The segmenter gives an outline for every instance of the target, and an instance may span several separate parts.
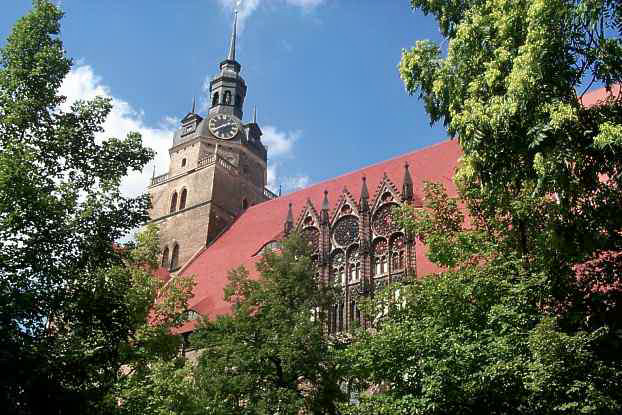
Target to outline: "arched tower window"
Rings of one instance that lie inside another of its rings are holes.
[[[168,269],[169,265],[169,248],[167,247],[165,247],[162,254],[162,258],[161,265],[163,268]]]
[[[176,190],[173,194],[171,199],[170,212],[171,213],[175,212],[177,208],[177,198],[178,196]]]
[[[174,246],[172,253],[170,264],[170,268],[171,270],[175,270],[178,268],[179,264],[178,265],[179,257],[179,245],[176,243]]]
[[[230,105],[231,103],[231,92],[229,91],[225,91],[224,96],[224,104],[226,105]]]
[[[219,104],[219,93],[217,92],[216,91],[213,95],[212,102],[212,106],[215,106]]]
[[[179,208],[179,210],[185,209],[186,205],[187,195],[187,189],[184,188],[181,193]]]
[[[242,209],[245,210],[248,208],[248,202],[246,198],[245,197],[242,201]]]

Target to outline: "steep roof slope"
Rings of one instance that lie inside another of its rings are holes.
[[[421,204],[423,197],[423,181],[441,182],[446,186],[450,195],[456,195],[456,190],[451,178],[461,154],[459,144],[455,141],[445,141],[435,145],[416,151],[313,185],[309,187],[251,207],[246,211],[214,242],[195,256],[180,272],[185,275],[196,275],[197,283],[193,297],[188,304],[190,308],[211,318],[228,313],[231,306],[223,300],[223,290],[228,282],[228,272],[243,264],[252,276],[257,276],[255,264],[261,257],[257,254],[266,243],[279,238],[282,234],[289,204],[293,205],[295,216],[300,215],[308,199],[319,211],[326,189],[333,212],[345,187],[358,202],[360,195],[362,178],[366,177],[372,202],[385,173],[400,190],[402,185],[405,163],[409,164],[413,182],[415,203]],[[425,256],[424,248],[420,242],[417,246],[417,274],[421,276],[439,271]]]
[[[251,207],[238,218],[216,241],[196,255],[180,272],[186,275],[196,275],[197,283],[193,297],[188,304],[190,308],[211,318],[228,313],[231,306],[223,300],[223,290],[228,282],[228,271],[244,265],[252,276],[257,277],[256,264],[261,257],[257,254],[266,243],[279,238],[282,234],[289,204],[292,203],[295,214],[301,214],[308,199],[317,210],[321,207],[324,191],[328,191],[332,215],[345,187],[357,202],[360,196],[362,178],[366,177],[372,202],[385,173],[396,187],[401,188],[404,172],[404,164],[408,162],[413,180],[415,203],[420,205],[423,198],[423,182],[428,181],[440,182],[445,185],[450,196],[456,196],[456,188],[452,181],[452,177],[462,152],[457,141],[445,141],[426,148],[405,154],[317,184],[293,193]],[[621,85],[613,85],[610,92],[603,88],[588,91],[582,98],[582,104],[587,107],[594,106],[611,96],[618,97],[622,94]],[[441,271],[426,258],[423,244],[417,243],[416,254],[418,277]],[[191,328],[191,322],[180,330],[185,331]]]

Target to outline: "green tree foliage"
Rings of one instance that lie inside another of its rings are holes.
[[[187,301],[191,297],[195,282],[193,277],[176,276],[166,282],[153,275],[158,268],[160,248],[157,229],[154,225],[148,225],[137,236],[137,246],[131,250],[125,261],[126,266],[116,269],[120,274],[129,279],[125,300],[131,321],[127,339],[119,345],[120,354],[116,382],[106,401],[108,412],[123,414],[150,413],[155,414],[200,413],[195,411],[198,402],[195,398],[191,365],[180,353],[182,338],[173,332],[187,321]]]
[[[140,170],[153,156],[152,151],[143,148],[139,134],[131,133],[124,139],[110,138],[102,141],[95,138],[111,108],[110,100],[98,98],[74,103],[69,110],[61,110],[65,98],[57,92],[71,65],[59,37],[62,12],[51,1],[35,0],[31,11],[17,22],[0,53],[0,371],[0,405],[5,413],[31,414],[90,413],[108,397],[118,377],[121,363],[138,361],[143,351],[169,341],[162,333],[166,324],[146,327],[147,311],[157,292],[153,278],[155,230],[133,250],[116,247],[114,242],[147,219],[148,197],[126,198],[119,193],[120,180],[131,170]],[[156,305],[154,314],[168,320],[172,315]]]
[[[281,252],[267,253],[257,266],[261,276],[260,280],[251,279],[243,267],[230,272],[230,283],[226,290],[226,298],[233,306],[233,315],[220,317],[214,321],[204,321],[193,338],[194,346],[204,349],[198,362],[196,380],[199,387],[204,393],[207,408],[206,414],[298,414],[301,409],[318,414],[335,414],[335,402],[342,398],[333,357],[334,344],[330,342],[323,328],[324,315],[315,314],[315,310],[326,310],[335,298],[335,288],[318,284],[307,243],[299,235],[292,235],[283,242]]]
[[[412,6],[436,17],[447,47],[420,40],[410,51],[404,51],[399,69],[407,90],[423,99],[432,122],[442,122],[458,139],[465,155],[454,179],[460,188],[460,200],[448,198],[439,185],[426,185],[426,210],[414,212],[407,208],[399,212],[404,226],[428,244],[430,260],[451,270],[400,289],[400,298],[374,336],[364,333],[344,355],[344,366],[352,368],[351,377],[364,387],[381,385],[368,390],[359,406],[345,408],[352,413],[438,414],[445,413],[577,413],[612,414],[622,412],[622,376],[619,308],[621,275],[619,264],[622,187],[620,148],[621,100],[615,95],[596,106],[583,105],[583,91],[599,83],[615,89],[622,76],[622,8],[619,2],[606,0],[465,0],[411,0]],[[465,221],[458,206],[465,207],[469,218]],[[390,300],[388,291],[380,304]]]
[[[610,329],[600,321],[593,330],[563,330],[564,315],[553,305],[551,285],[545,272],[534,272],[528,269],[518,251],[500,251],[496,234],[472,227],[464,228],[457,200],[449,198],[439,185],[427,184],[426,189],[426,210],[414,213],[406,208],[401,210],[402,220],[407,229],[418,232],[429,245],[431,258],[439,264],[452,266],[452,270],[399,287],[391,287],[372,300],[371,308],[392,304],[375,332],[359,332],[350,348],[341,353],[339,362],[345,376],[363,392],[360,405],[345,405],[342,411],[353,414],[444,414],[453,413],[530,414],[580,413],[615,414],[622,410],[622,369],[617,358],[612,355]],[[583,287],[594,281],[592,274],[596,265],[587,263],[577,283]],[[602,277],[596,281],[608,286],[606,300],[615,301],[618,288]],[[582,297],[571,304],[575,309],[582,306]]]
[[[590,107],[583,105],[583,93],[596,84],[613,87],[622,80],[622,6],[615,0],[480,0],[466,1],[412,0],[411,5],[436,18],[447,43],[446,55],[441,46],[429,41],[418,41],[413,49],[403,52],[399,69],[407,91],[423,99],[432,122],[443,122],[452,134],[457,135],[465,154],[459,178],[468,193],[468,203],[475,204],[490,218],[497,216],[498,232],[509,232],[513,237],[505,240],[520,247],[522,255],[535,257],[565,269],[567,261],[580,260],[601,249],[621,249],[622,240],[619,231],[622,225],[619,202],[622,196],[620,145],[622,126],[622,97],[614,96],[599,105]]]

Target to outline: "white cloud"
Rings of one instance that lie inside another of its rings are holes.
[[[137,110],[124,100],[113,96],[110,90],[94,72],[90,66],[83,64],[72,69],[66,77],[60,89],[60,93],[66,96],[67,100],[63,106],[65,110],[77,100],[89,100],[98,96],[111,98],[113,107],[103,126],[104,130],[98,138],[102,140],[108,137],[124,137],[130,132],[136,131],[142,135],[144,145],[153,149],[156,153],[155,159],[141,172],[132,172],[123,180],[121,188],[125,195],[134,196],[145,192],[155,166],[156,174],[164,173],[168,168],[168,149],[171,144],[176,121],[173,117],[164,118],[159,127],[150,127],[145,124],[143,113]]]
[[[261,128],[263,132],[262,141],[268,148],[268,187],[273,191],[277,193],[280,187],[285,192],[293,191],[307,186],[310,181],[309,177],[304,175],[292,175],[282,174],[283,166],[283,160],[289,158],[293,157],[294,147],[295,143],[301,138],[302,132],[298,130],[287,132],[281,131],[273,126],[265,126]]]
[[[262,137],[262,141],[268,149],[268,159],[277,158],[291,157],[293,153],[292,153],[294,144],[301,137],[301,131],[298,130],[289,132],[279,131],[275,126],[265,126],[261,128],[263,133]]]
[[[256,9],[262,4],[277,5],[282,4],[294,7],[299,7],[306,11],[318,6],[325,2],[325,0],[219,0],[219,2],[224,8],[232,11],[236,9],[238,10],[238,20],[240,25],[240,29],[243,30],[246,19],[251,16]]]
[[[156,153],[155,159],[141,172],[132,172],[123,180],[121,189],[127,196],[134,196],[145,192],[153,172],[154,164],[156,174],[162,174],[168,171],[169,159],[168,150],[172,143],[173,134],[180,122],[177,118],[168,116],[163,118],[157,127],[148,126],[145,122],[143,113],[124,100],[114,96],[110,90],[96,74],[91,66],[83,64],[71,70],[61,86],[60,93],[68,98],[62,109],[66,109],[77,100],[89,100],[98,96],[112,98],[113,109],[103,125],[104,131],[98,138],[102,140],[108,137],[125,137],[128,132],[138,131],[142,136],[144,145],[153,149]],[[262,140],[268,149],[268,187],[273,191],[277,192],[280,186],[284,192],[296,190],[308,185],[309,180],[308,176],[297,174],[283,174],[283,161],[293,157],[295,144],[303,136],[300,130],[283,131],[274,126],[262,126],[263,133]]]

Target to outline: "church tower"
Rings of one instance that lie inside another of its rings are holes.
[[[256,112],[251,123],[243,123],[243,106],[247,88],[244,79],[240,76],[241,66],[236,59],[237,15],[236,11],[227,58],[220,63],[219,72],[210,82],[210,108],[205,118],[197,114],[194,103],[191,111],[181,121],[180,127],[174,134],[172,146],[169,150],[170,160],[168,173],[153,178],[148,189],[152,204],[150,212],[151,223],[159,224],[162,252],[162,265],[172,271],[177,270],[200,250],[213,241],[248,207],[274,197],[273,193],[265,188],[267,179],[267,151],[261,140],[262,131],[257,124]]]

